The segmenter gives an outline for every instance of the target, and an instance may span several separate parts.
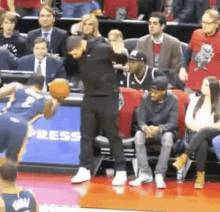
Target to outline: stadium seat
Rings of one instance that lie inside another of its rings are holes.
[[[119,118],[118,122],[119,126],[119,132],[122,134],[123,132],[122,138],[123,136],[124,152],[125,157],[129,162],[129,160],[132,162],[133,168],[136,177],[138,174],[138,170],[136,156],[134,141],[134,134],[130,135],[127,134],[128,131],[125,133],[122,128],[120,128],[126,121],[130,121],[130,127],[132,126],[132,122],[136,122],[135,118],[135,114],[138,110],[135,110],[140,103],[141,102],[137,102],[139,103],[134,107],[133,106],[132,111],[128,111],[125,109],[123,113],[123,111],[119,111]],[[185,116],[186,108],[188,104],[188,95],[184,92],[180,90],[174,90],[170,91],[173,92],[176,96],[178,100],[179,111],[178,114],[178,138],[184,137],[185,133]],[[95,142],[95,146],[101,149],[101,158],[99,162],[96,166],[95,172],[96,174],[101,165],[102,160],[113,160],[111,154],[108,140],[105,136],[101,135],[96,137]],[[147,153],[150,160],[158,159],[160,150],[160,145],[159,143],[154,145],[150,144],[150,145],[146,144],[148,147],[148,153]],[[121,88],[122,93],[123,92],[132,94],[134,92],[140,92],[140,95],[139,100],[140,101],[143,94],[143,91],[137,91],[133,89],[129,88]],[[173,152],[171,156],[172,156],[171,160],[175,160],[175,153]],[[134,101],[131,97],[130,102]],[[132,112],[133,114],[133,118],[131,118]],[[129,119],[128,116],[130,116],[130,117]]]
[[[142,90],[136,90],[131,88],[127,88],[121,87],[120,89],[119,102],[118,123],[119,133],[122,138],[122,140],[124,147],[124,154],[127,161],[131,161],[133,166],[133,169],[136,176],[137,174],[137,164],[135,148],[134,143],[134,133],[131,132],[137,130],[133,130],[136,121],[135,118],[135,113],[136,109],[140,106],[142,98],[144,91]],[[112,161],[113,160],[111,155],[109,142],[107,138],[102,135],[100,135],[96,137],[95,142],[95,146],[99,148],[101,151],[101,155],[98,161],[95,166],[94,175],[95,175],[100,167],[103,160],[108,160]]]
[[[135,49],[137,44],[138,38],[131,38],[129,39],[125,39],[124,42],[125,47],[128,51],[130,55],[131,51]]]

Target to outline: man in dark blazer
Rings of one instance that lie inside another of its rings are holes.
[[[178,22],[193,23],[199,23],[204,13],[207,9],[215,8],[219,13],[220,11],[220,0],[213,1],[207,0],[186,0],[185,5],[185,7],[179,15],[176,21]]]
[[[38,37],[34,42],[33,54],[22,57],[19,61],[17,70],[19,70],[26,71],[24,70],[36,72],[37,74],[42,75],[45,77],[45,82],[43,90],[46,91],[47,86],[49,82],[50,82],[56,78],[66,78],[66,73],[64,68],[63,63],[60,59],[58,59],[53,56],[48,56],[48,52],[47,47],[48,43],[47,39],[43,37]]]
[[[28,33],[28,42],[30,50],[31,51],[33,43],[36,38],[41,36],[47,38],[49,42],[49,52],[54,54],[58,54],[62,57],[66,55],[66,47],[67,31],[54,27],[55,17],[55,13],[53,9],[47,6],[45,6],[40,10],[39,17],[39,23],[41,27],[41,28],[33,30]]]

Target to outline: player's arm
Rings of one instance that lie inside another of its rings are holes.
[[[55,115],[57,109],[60,104],[60,102],[56,99],[52,98],[54,99],[50,99],[45,102],[43,114],[44,114],[44,118],[47,119],[49,119]]]
[[[5,97],[15,93],[17,89],[17,83],[12,83],[8,84],[0,89],[0,100]]]

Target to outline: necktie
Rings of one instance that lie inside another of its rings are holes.
[[[37,75],[42,75],[41,65],[42,61],[40,59],[38,65],[38,66],[36,71]]]
[[[43,33],[43,35],[46,39],[49,34],[50,33],[48,33]]]

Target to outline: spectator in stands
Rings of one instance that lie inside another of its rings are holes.
[[[140,130],[137,131],[135,135],[135,145],[138,164],[138,167],[140,171],[139,176],[136,180],[130,182],[129,184],[132,186],[139,186],[143,183],[148,183],[153,181],[152,171],[148,163],[148,159],[146,151],[145,142],[150,143],[161,143],[162,145],[159,157],[155,171],[155,182],[157,188],[165,188],[166,184],[164,180],[166,171],[168,166],[168,162],[173,143],[176,136],[177,130],[177,122],[178,104],[177,99],[172,93],[167,91],[168,79],[164,76],[157,76],[153,81],[152,85],[149,92],[143,98],[142,103],[138,112],[138,123]]]
[[[118,79],[119,86],[124,87],[126,86],[126,77],[128,69],[129,69],[128,64],[127,58],[129,55],[129,54],[126,48],[122,47],[125,49],[126,55],[124,55],[123,62],[121,61],[113,61],[113,66],[115,70],[117,77],[117,81]],[[112,30],[108,33],[108,40],[111,47],[113,47],[115,43],[119,43],[123,44],[123,37],[122,32],[116,29]]]
[[[188,158],[192,156],[193,153],[195,153],[197,170],[197,177],[195,183],[194,188],[199,189],[203,189],[205,182],[205,168],[206,160],[208,145],[212,143],[212,139],[218,135],[220,135],[220,102],[219,104],[220,96],[220,89],[219,82],[214,76],[208,76],[210,77],[204,78],[201,89],[201,96],[196,96],[191,100],[189,105],[187,109],[185,121],[186,125],[190,132],[189,137],[189,144],[184,154],[177,158],[176,162],[172,164],[178,169],[182,169],[185,164]]]
[[[205,11],[209,9],[213,9],[215,8],[219,13],[220,11],[220,1],[218,0],[186,0],[184,8],[179,15],[176,21],[180,22],[189,23],[198,23],[200,22]]]
[[[36,200],[31,192],[21,187],[16,186],[17,171],[17,167],[16,163],[8,160],[0,167],[0,185],[2,189],[0,200],[0,210],[3,211],[24,211],[35,212],[39,211],[38,205]],[[21,204],[24,203],[25,201],[25,204]]]
[[[8,3],[9,8],[10,8],[11,12],[16,12],[21,16],[38,16],[38,14],[41,8],[45,5],[50,6],[51,2],[50,1],[52,0],[43,0],[45,1],[37,0],[17,0],[13,1],[9,0]]]
[[[156,76],[163,75],[163,72],[162,72],[155,68],[151,68],[146,65],[147,59],[145,55],[145,54],[142,53],[137,51],[138,50],[133,50],[130,55],[129,58],[129,72],[127,76],[127,81],[126,83],[127,87],[133,88],[140,89],[148,90],[150,87],[152,83],[152,81]]]
[[[63,63],[61,60],[48,55],[48,41],[46,38],[42,37],[38,37],[34,42],[33,49],[33,54],[25,56],[20,59],[18,63],[18,70],[24,70],[36,72],[37,74],[42,75],[45,77],[45,82],[43,90],[45,91],[47,88],[48,83],[55,79],[56,78],[66,78],[66,73],[64,68]]]
[[[11,53],[10,52],[6,47],[0,47],[0,70],[16,70],[18,65],[18,58],[16,57]]]
[[[99,31],[99,24],[98,20],[95,15],[91,14],[87,14],[85,15],[81,18],[81,22],[79,24],[79,30],[82,34],[83,35],[85,40],[90,39],[88,38],[93,38],[102,37],[102,36]]]
[[[39,16],[39,23],[41,27],[37,29],[33,30],[28,33],[28,41],[29,47],[30,49],[33,44],[33,43],[36,38],[41,36],[47,38],[49,42],[49,49],[48,49],[50,53],[57,54],[62,57],[65,56],[66,52],[66,47],[67,31],[54,27],[55,17],[55,13],[53,9],[48,6],[44,6],[40,11]]]
[[[177,21],[179,21],[178,18],[179,16],[185,8],[185,3],[186,5],[187,0],[176,0],[174,1],[173,2],[173,14],[175,21],[179,22]]]
[[[215,76],[220,80],[220,62],[219,64],[220,58],[220,32],[219,34],[218,29],[220,22],[220,17],[218,12],[214,10],[207,10],[204,14],[202,18],[202,28],[194,31],[189,44],[190,52],[189,57],[188,74],[185,69],[182,69],[179,74],[181,80],[187,80],[186,88],[187,92],[191,93],[194,91],[198,91],[201,89],[201,85],[204,78],[208,76]]]
[[[182,57],[181,46],[180,41],[176,38],[163,32],[165,28],[166,24],[166,18],[164,14],[159,12],[156,12],[151,14],[149,21],[149,34],[140,38],[137,43],[137,50],[143,52],[146,56],[148,60],[148,65],[151,67],[156,67],[164,71],[168,78],[171,85],[175,88],[179,88],[183,89],[183,85],[179,78],[178,74],[182,64]]]
[[[6,12],[3,16],[2,29],[2,31],[0,31],[0,46],[4,46],[9,49],[9,51],[18,57],[24,56],[27,52],[27,37],[20,35],[19,31],[18,30],[14,30],[16,26],[17,22],[17,18],[15,14],[10,12]]]
[[[61,8],[63,13],[63,17],[80,18],[84,15],[86,14],[93,13],[96,15],[100,14],[101,12],[101,10],[99,4],[93,0],[61,0]]]
[[[106,17],[114,18],[118,20],[131,19],[137,19],[138,13],[138,6],[137,8],[138,3],[137,0],[119,0],[121,1],[115,0],[105,0],[104,3],[104,8],[103,15]]]

